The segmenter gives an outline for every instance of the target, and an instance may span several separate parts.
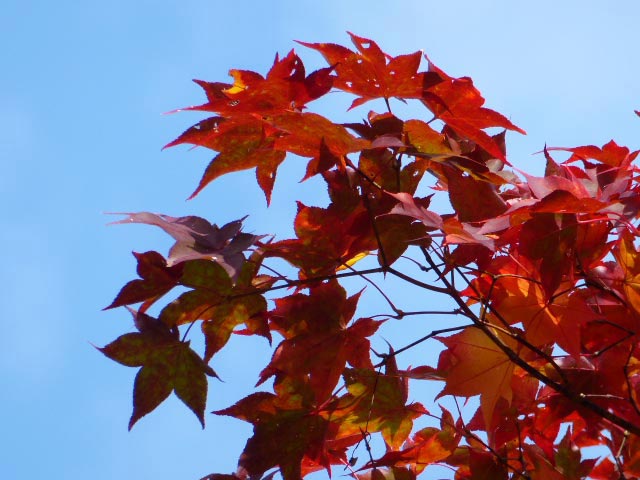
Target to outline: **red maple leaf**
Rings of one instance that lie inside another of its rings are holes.
[[[261,392],[251,394],[230,407],[212,413],[230,416],[249,422],[254,426],[253,435],[247,442],[239,461],[239,467],[245,470],[251,477],[255,476],[259,477],[270,468],[278,466],[284,480],[298,480],[308,473],[323,468],[329,471],[331,464],[346,464],[345,448],[352,443],[354,439],[337,440],[335,436],[335,425],[318,414],[310,400],[313,396],[307,384],[289,379],[275,384],[276,394]]]
[[[358,368],[373,368],[370,358],[368,337],[376,332],[381,323],[368,318],[359,319],[349,326],[360,293],[347,299],[346,293],[338,283],[334,281],[310,288],[310,295],[298,294],[276,303],[277,308],[269,314],[276,329],[285,336],[285,340],[278,346],[269,364],[260,374],[259,385],[274,375],[295,377],[309,375],[309,386],[313,389],[319,404],[327,400],[334,390],[345,368],[346,363]],[[326,305],[330,305],[331,310],[327,310]]]
[[[144,253],[133,253],[138,262],[137,271],[141,279],[132,280],[123,287],[114,300],[106,309],[143,302],[139,310],[141,312],[145,312],[154,302],[165,294],[178,284],[182,275],[183,265],[179,264],[168,267],[165,259],[159,253],[152,251]]]
[[[330,65],[334,66],[337,76],[334,81],[334,87],[360,96],[349,107],[353,108],[376,98],[420,98],[427,87],[442,80],[437,73],[418,72],[422,57],[422,53],[418,51],[412,54],[391,57],[382,51],[374,41],[350,33],[352,41],[357,49],[357,53],[339,45],[327,43],[312,43],[298,42],[303,45],[316,50],[321,53]]]

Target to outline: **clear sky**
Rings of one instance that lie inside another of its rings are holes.
[[[132,327],[126,310],[101,312],[125,282],[136,277],[132,251],[167,250],[169,238],[149,226],[104,226],[111,219],[102,212],[152,211],[178,216],[196,213],[220,224],[250,214],[246,229],[256,233],[283,233],[296,197],[314,204],[313,183],[297,184],[302,171],[294,165],[286,168],[276,185],[272,209],[268,212],[251,173],[224,178],[190,202],[184,201],[196,185],[211,153],[177,148],[160,152],[161,147],[201,117],[193,113],[161,115],[167,111],[204,101],[192,78],[226,82],[229,67],[265,72],[277,52],[283,54],[294,47],[312,67],[322,65],[318,54],[292,43],[297,40],[348,44],[347,30],[374,39],[392,55],[423,49],[435,63],[453,76],[471,75],[490,106],[529,132],[527,136],[508,135],[510,160],[521,168],[538,173],[543,161],[532,154],[548,146],[602,145],[611,139],[635,149],[640,148],[640,121],[632,111],[640,108],[640,67],[637,61],[640,5],[636,0],[602,1],[382,1],[377,0],[224,2],[213,0],[69,1],[5,0],[0,11],[0,212],[2,216],[0,287],[0,477],[9,480],[37,479],[197,479],[211,472],[232,472],[251,427],[234,419],[209,415],[204,432],[193,415],[174,397],[127,433],[134,371],[103,358],[90,344],[104,345]],[[243,341],[213,362],[226,383],[212,383],[208,411],[227,406],[239,399],[256,379],[252,359],[270,354],[264,342]],[[367,106],[353,112],[352,122],[366,116]],[[422,357],[402,360],[419,365]]]

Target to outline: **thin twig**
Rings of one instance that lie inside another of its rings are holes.
[[[423,289],[439,293],[445,294],[449,294],[449,290],[446,288],[440,287],[422,282],[401,272],[397,270],[392,267],[387,267],[387,272]]]
[[[468,286],[475,292],[478,301],[482,303],[484,307],[478,320],[485,324],[488,324],[485,319],[485,313],[489,310],[505,327],[505,329],[498,329],[501,331],[518,342],[521,345],[527,348],[538,355],[549,363],[559,375],[565,385],[569,383],[563,370],[558,366],[553,357],[528,341],[518,333],[513,331],[509,323],[490,303],[491,292],[495,283],[493,280],[490,288],[489,297],[485,300],[484,298],[476,288],[471,281],[469,281],[464,273],[459,271],[457,266],[454,268],[465,281]],[[498,278],[519,278],[536,283],[536,281],[520,275],[512,274],[499,274],[494,276]],[[422,248],[423,255],[430,256],[426,250]],[[452,289],[457,293],[455,286],[451,284]],[[495,325],[491,326],[497,329],[499,328]],[[485,273],[494,277],[493,275],[487,272]],[[440,257],[439,253],[435,252],[438,257]]]
[[[395,305],[379,286],[365,275],[361,274],[360,276],[367,282],[373,286],[385,300],[389,304],[390,308],[396,313],[395,318],[401,319],[404,315],[404,312],[395,306]],[[342,264],[347,268],[355,272],[355,269],[351,266],[346,264]]]
[[[472,325],[463,325],[465,326],[460,326],[434,330],[428,334],[413,342],[403,347],[388,354],[378,354],[374,351],[377,356],[383,358],[381,362],[375,365],[376,369],[377,368],[385,364],[387,358],[392,356],[396,356],[401,353],[420,344],[427,340],[443,333],[447,333],[461,330]]]

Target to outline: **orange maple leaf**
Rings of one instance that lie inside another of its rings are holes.
[[[504,352],[483,332],[479,328],[470,327],[457,334],[438,339],[448,347],[441,355],[438,369],[445,371],[446,385],[441,394],[448,394],[467,397],[480,395],[481,407],[486,423],[490,424],[498,399],[503,398],[510,402],[512,397],[511,381],[515,367]],[[517,342],[512,338],[492,328],[493,334],[508,347],[517,352],[518,348]]]

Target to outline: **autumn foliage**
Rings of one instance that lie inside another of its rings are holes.
[[[204,425],[208,387],[217,354],[234,334],[261,336],[275,347],[256,380],[256,392],[213,414],[233,417],[254,425],[235,473],[208,475],[211,480],[258,479],[278,471],[285,480],[296,480],[319,469],[369,480],[409,480],[437,465],[447,467],[453,479],[616,479],[640,477],[640,256],[636,244],[640,199],[635,152],[612,141],[601,147],[544,148],[539,157],[546,165],[543,176],[533,176],[512,167],[506,155],[506,132],[525,133],[506,117],[484,106],[484,99],[468,77],[451,78],[419,52],[391,57],[371,40],[351,35],[355,50],[334,44],[300,43],[322,55],[329,66],[307,74],[301,58],[294,51],[276,60],[266,76],[247,70],[230,70],[233,83],[195,81],[206,93],[206,103],[185,109],[211,114],[168,145],[190,144],[216,151],[192,196],[216,179],[231,172],[255,168],[257,183],[270,203],[279,165],[291,154],[306,162],[305,180],[318,175],[326,185],[329,197],[324,207],[299,204],[293,223],[295,238],[283,239],[242,232],[242,219],[219,227],[202,218],[130,213],[120,223],[154,224],[176,240],[166,257],[157,252],[134,253],[139,277],[126,284],[107,308],[127,306],[137,328],[100,349],[108,357],[129,367],[140,367],[135,380],[130,428],[174,392]],[[336,91],[358,120],[365,104],[383,111],[370,111],[363,122],[337,123],[311,110],[313,101]],[[385,294],[384,285],[395,279],[430,299],[420,311],[407,311]],[[381,295],[389,310],[373,317],[358,316],[362,291],[346,292],[343,281],[360,279],[367,295]],[[408,329],[406,344],[373,349],[389,322],[407,322],[418,317],[427,320]],[[402,353],[428,345],[441,352],[436,364],[407,366]],[[432,382],[438,397],[413,399],[409,388],[417,382]],[[404,119],[396,115],[397,100],[422,108],[422,118]],[[201,331],[206,350],[197,353],[187,339]],[[165,297],[166,303],[152,316],[149,308]],[[432,207],[438,197],[449,202],[446,208]],[[284,273],[274,266],[284,262],[292,267]],[[212,395],[225,384],[214,383]]]

